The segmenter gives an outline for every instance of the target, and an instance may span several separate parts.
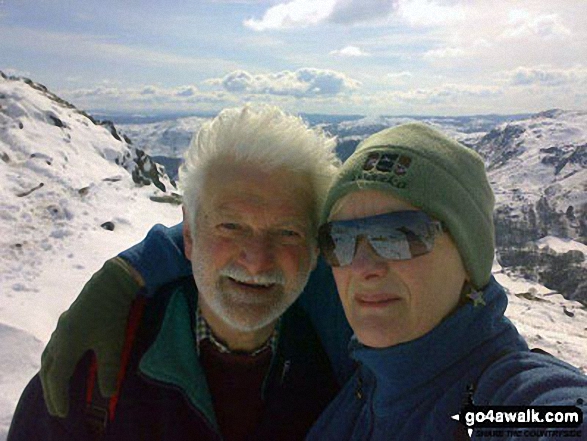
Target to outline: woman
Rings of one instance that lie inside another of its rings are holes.
[[[320,246],[326,260],[331,266],[345,314],[355,334],[350,345],[351,355],[358,363],[358,369],[310,432],[309,440],[331,440],[447,440],[468,438],[465,427],[452,418],[471,399],[475,405],[575,405],[578,399],[587,397],[587,378],[574,368],[551,356],[532,352],[511,322],[503,316],[508,302],[504,290],[491,276],[494,247],[493,209],[494,199],[481,159],[476,153],[423,124],[407,124],[377,133],[363,142],[343,166],[327,197],[323,219],[329,221],[320,228]]]

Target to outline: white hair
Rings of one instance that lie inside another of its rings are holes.
[[[218,161],[232,162],[237,166],[241,163],[251,164],[263,170],[269,170],[283,167],[308,176],[314,193],[313,225],[317,226],[322,205],[333,177],[341,164],[334,151],[336,143],[335,138],[328,136],[318,129],[308,127],[301,118],[287,114],[278,108],[271,106],[252,107],[248,105],[242,108],[233,108],[224,110],[212,120],[204,124],[193,138],[185,155],[184,162],[179,170],[179,182],[183,192],[183,201],[192,236],[195,232],[195,220],[201,191],[208,169]]]

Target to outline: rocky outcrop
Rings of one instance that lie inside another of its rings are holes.
[[[489,176],[496,194],[495,224],[498,262],[506,269],[542,284],[562,294],[566,297],[587,303],[587,265],[582,251],[556,252],[547,247],[539,248],[533,243],[547,236],[572,240],[580,244],[587,244],[587,145],[585,141],[587,132],[587,114],[579,112],[567,112],[556,109],[538,114],[529,119],[501,125],[490,131],[474,147],[486,160]]]
[[[497,258],[500,264],[508,271],[520,275],[529,280],[535,281],[549,288],[562,294],[569,299],[578,301],[587,306],[587,266],[585,262],[585,256],[581,251],[573,250],[563,253],[558,253],[547,247],[540,249],[531,243],[521,247],[499,247],[497,251]]]
[[[512,158],[520,155],[525,151],[524,143],[521,137],[525,133],[525,128],[516,123],[511,123],[492,130],[479,141],[475,148],[487,161],[487,169],[490,171],[507,163]]]

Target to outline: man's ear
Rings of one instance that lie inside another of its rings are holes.
[[[182,230],[184,242],[184,253],[186,258],[191,261],[193,242],[190,229],[189,220],[186,211],[185,207],[182,207],[183,219],[183,228]]]

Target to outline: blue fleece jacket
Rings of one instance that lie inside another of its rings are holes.
[[[308,440],[448,440],[461,439],[465,427],[450,417],[460,412],[468,398],[468,387],[474,387],[473,402],[477,405],[575,405],[581,397],[587,404],[587,377],[573,367],[551,356],[530,352],[525,342],[514,326],[504,315],[507,304],[507,297],[502,287],[493,278],[484,291],[485,306],[467,303],[427,334],[413,341],[382,349],[368,348],[353,338],[350,344],[351,355],[359,364],[359,368],[340,393],[322,415],[309,434]],[[587,428],[583,427],[583,434],[587,439]],[[483,437],[482,439],[509,439]]]

